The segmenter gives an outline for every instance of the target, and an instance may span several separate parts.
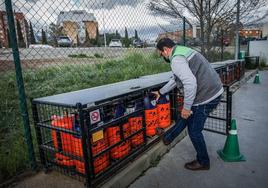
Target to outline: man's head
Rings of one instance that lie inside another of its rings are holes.
[[[159,51],[160,56],[162,56],[167,63],[169,60],[169,56],[170,56],[172,52],[172,48],[176,45],[171,39],[167,38],[163,38],[159,40],[156,47],[157,47],[158,53]]]

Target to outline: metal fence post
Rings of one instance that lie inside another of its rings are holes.
[[[84,116],[84,111],[83,111],[81,103],[77,103],[77,108],[79,116],[79,123],[81,127],[82,144],[82,148],[84,161],[85,167],[86,185],[88,188],[92,186],[91,183],[91,177],[89,171],[90,173],[90,171],[91,168],[91,173],[92,171],[93,173],[93,166],[92,151],[90,154],[91,167],[90,169],[89,168],[89,159],[87,146],[89,145],[91,147],[89,143],[90,143],[89,138],[88,132],[85,123],[86,120]],[[90,151],[92,150],[90,148]]]
[[[42,139],[41,131],[40,127],[37,125],[39,121],[38,111],[37,108],[37,104],[32,102],[32,106],[33,118],[36,131],[37,142],[39,146],[39,152],[41,164],[43,164],[45,167],[47,171],[47,166],[44,153],[43,149],[40,146],[42,145],[42,141],[41,137]]]
[[[226,95],[227,103],[226,118],[226,133],[228,136],[229,131],[231,127],[232,113],[232,91],[231,93],[230,88],[228,85],[226,89],[227,91],[226,93],[227,97]]]
[[[223,42],[224,43],[223,39],[224,35],[224,31],[221,27],[221,61],[223,61],[223,56],[224,46]]]
[[[186,19],[187,18],[183,17],[183,45],[186,46]]]
[[[32,139],[28,113],[25,92],[24,84],[23,80],[21,67],[19,53],[16,34],[15,27],[14,17],[13,13],[12,4],[11,0],[5,0],[6,11],[7,13],[9,30],[11,43],[13,53],[14,65],[15,63],[16,78],[19,95],[20,104],[20,108],[23,120],[24,129],[25,133],[26,141],[28,148],[28,154],[32,169],[36,169],[37,166],[35,156]]]

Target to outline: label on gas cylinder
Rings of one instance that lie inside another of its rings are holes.
[[[103,130],[99,130],[101,131],[98,131],[92,134],[92,141],[95,142],[96,142],[104,138]]]
[[[156,106],[156,100],[151,100],[151,102],[152,106]]]

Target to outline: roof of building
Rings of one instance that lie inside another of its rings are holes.
[[[77,10],[73,11],[61,11],[58,17],[57,24],[60,24],[64,22],[64,21],[79,22],[92,21],[96,21],[96,18],[95,18],[93,13],[88,13],[87,11],[83,10]]]

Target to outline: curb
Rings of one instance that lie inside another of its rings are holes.
[[[145,153],[141,154],[141,156],[131,163],[128,164],[127,167],[110,179],[104,184],[100,187],[103,188],[122,188],[127,187],[137,179],[144,174],[145,171],[152,167],[156,166],[161,158],[162,157],[179,142],[187,135],[186,130],[185,130],[170,144],[171,145],[165,146],[161,140],[147,151]]]
[[[231,84],[230,90],[233,92],[231,93],[235,93],[241,86],[242,85],[246,83],[246,82],[257,74],[258,70],[256,69],[254,70],[250,70],[246,72],[245,73],[245,74],[240,81],[237,82],[232,85]]]

